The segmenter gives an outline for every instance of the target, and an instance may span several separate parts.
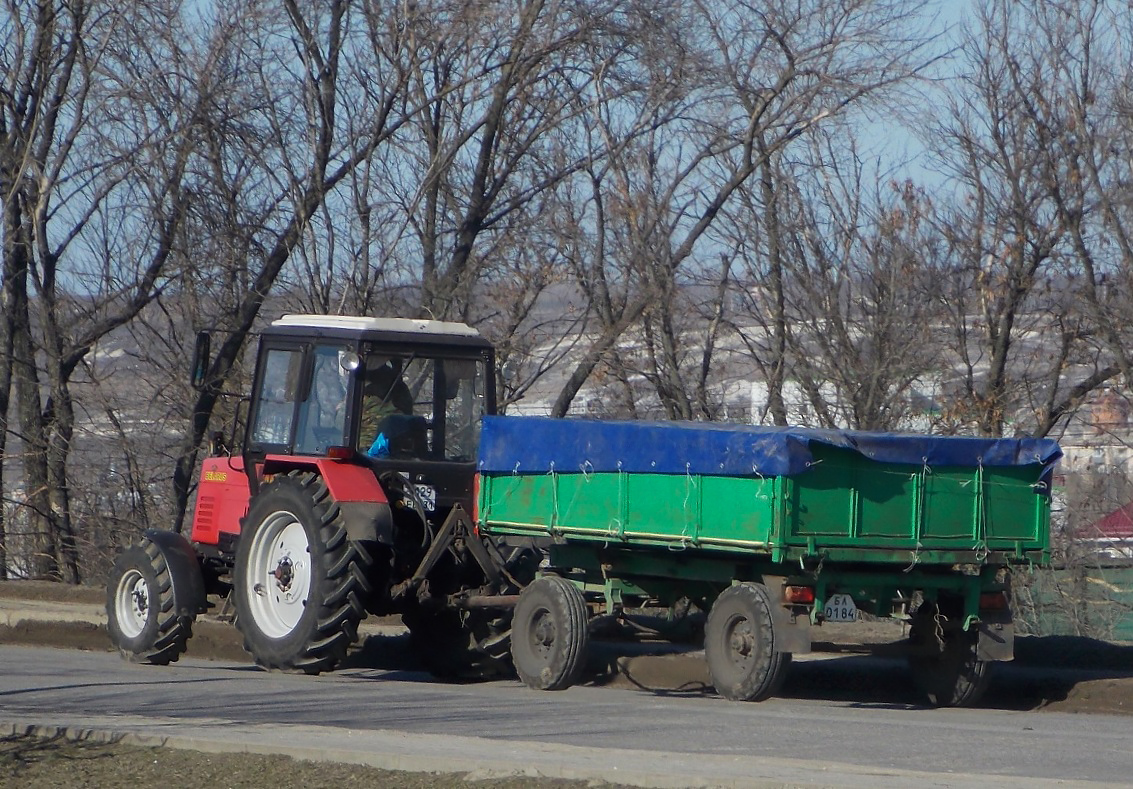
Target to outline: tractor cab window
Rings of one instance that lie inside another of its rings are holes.
[[[294,449],[296,454],[323,455],[329,446],[345,445],[345,408],[350,373],[344,362],[348,350],[338,346],[316,346],[312,354],[311,385],[306,399],[299,404],[298,427]]]
[[[264,360],[259,390],[256,394],[255,414],[251,434],[253,443],[283,445],[289,442],[295,413],[295,403],[299,390],[299,379],[302,366],[302,354],[297,350],[273,349],[268,351]]]
[[[417,354],[405,356],[383,356],[375,354],[366,359],[363,375],[361,414],[359,428],[359,449],[374,457],[396,457],[470,462],[475,459],[478,442],[480,421],[485,409],[485,363],[479,359],[446,359]]]
[[[482,361],[449,359],[442,362],[445,430],[444,455],[446,459],[470,461],[476,459],[480,432],[480,423],[485,407],[485,366]]]

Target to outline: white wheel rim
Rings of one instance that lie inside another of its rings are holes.
[[[311,561],[307,536],[304,527],[291,512],[279,511],[268,516],[256,532],[250,547],[245,583],[246,598],[249,602],[249,613],[257,626],[268,638],[283,638],[294,630],[303,614],[310,594],[311,582]]]
[[[143,575],[136,569],[131,569],[120,578],[115,597],[115,613],[119,627],[123,635],[128,638],[135,638],[140,635],[148,622],[149,614],[149,588]]]

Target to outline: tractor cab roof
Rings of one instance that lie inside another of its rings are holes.
[[[309,338],[327,338],[388,343],[392,342],[484,348],[491,348],[491,344],[474,328],[462,323],[419,319],[293,314],[288,314],[275,321],[264,331],[264,335]]]

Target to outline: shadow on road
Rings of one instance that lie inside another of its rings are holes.
[[[1133,714],[1133,645],[1114,644],[1085,638],[1052,636],[1017,638],[1015,662],[995,664],[991,685],[980,706],[1008,710],[1052,710]],[[914,686],[897,643],[857,644],[816,642],[816,656],[793,661],[779,697],[876,706],[922,707],[923,703]],[[593,686],[628,688],[663,696],[695,697],[715,696],[702,653],[692,646],[655,642],[594,640],[583,682]],[[418,665],[405,634],[368,634],[349,654],[341,668],[380,670],[391,678],[435,682]],[[0,627],[0,644],[22,644],[109,651],[109,641],[103,627],[89,624],[21,622],[17,627]],[[241,649],[239,633],[231,625],[203,622],[195,626],[187,657],[240,662],[252,669],[249,656]]]

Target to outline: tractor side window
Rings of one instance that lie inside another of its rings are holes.
[[[300,352],[293,350],[271,349],[267,353],[263,368],[260,389],[257,393],[256,413],[252,433],[252,442],[262,444],[287,444],[291,433],[302,358]]]
[[[319,346],[313,351],[312,382],[307,399],[299,405],[297,437],[294,452],[302,454],[324,454],[328,446],[344,444],[345,410],[348,374],[340,362],[345,349],[331,346]]]

